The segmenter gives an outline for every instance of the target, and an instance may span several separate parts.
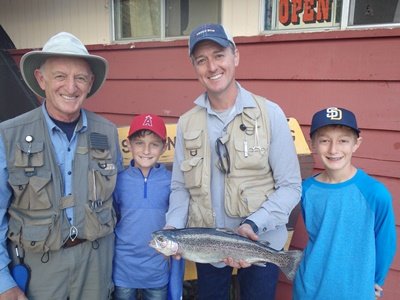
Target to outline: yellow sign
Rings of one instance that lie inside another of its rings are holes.
[[[312,154],[308,146],[299,124],[296,119],[292,118],[288,118],[288,122],[293,138],[297,154]],[[176,138],[176,124],[166,124],[167,130],[167,149],[165,153],[160,157],[160,162],[164,163],[169,164],[173,162],[174,153]],[[129,130],[129,126],[128,126],[118,128],[118,131],[121,149],[123,157],[123,161],[124,165],[129,165],[130,160],[132,159],[131,155],[127,146],[127,139],[126,139]]]

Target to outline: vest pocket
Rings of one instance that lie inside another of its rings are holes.
[[[112,163],[93,160],[89,163],[91,164],[88,174],[88,190],[89,194],[88,197],[89,201],[101,201],[103,202],[108,200],[111,198],[115,185],[116,180],[117,170],[114,164]]]
[[[185,187],[189,189],[197,188],[201,187],[202,182],[202,178],[203,158],[201,157],[196,157],[186,160],[184,160],[181,164],[181,169],[183,173],[185,181]]]
[[[44,153],[43,155],[44,147],[44,143],[42,142],[23,143],[19,142],[21,143],[17,143],[15,150],[15,160],[14,165],[17,167],[40,167],[44,165]]]
[[[114,190],[117,174],[117,170],[114,164],[109,162],[108,157],[108,150],[102,151],[92,151],[91,149],[92,156],[98,159],[91,160],[88,175],[88,202],[85,206],[86,214],[86,223],[84,236],[89,240],[94,240],[104,236],[112,232],[116,222],[116,219],[112,204],[112,194]]]
[[[111,201],[105,205],[100,207],[99,207],[94,210],[88,205],[85,207],[86,211],[86,218],[87,226],[84,227],[86,230],[84,235],[87,239],[92,241],[99,238],[107,235],[113,232],[116,222],[116,218]]]
[[[184,138],[185,148],[188,150],[196,150],[201,148],[202,144],[202,130],[195,130],[193,131],[185,132],[183,138]]]
[[[262,146],[254,146],[254,136],[247,136],[245,140],[245,138],[241,139],[235,139],[234,143],[236,158],[234,161],[234,167],[239,170],[241,169],[256,170],[260,170],[265,168],[268,161],[268,150],[266,140],[261,139],[260,143]],[[245,142],[248,144],[245,147]]]
[[[231,191],[231,197],[225,200],[225,206],[227,214],[234,217],[247,217],[252,213],[259,209],[263,202],[267,200],[267,195],[274,190],[268,190],[271,186],[271,181],[266,174],[265,177],[260,177],[253,180],[243,181],[243,179],[232,180],[227,183],[227,189]],[[237,194],[233,191],[237,190]]]
[[[204,150],[202,147],[202,130],[195,130],[193,131],[185,132],[183,136],[184,140],[184,145],[186,153],[185,156],[185,160],[181,164],[180,168],[183,173],[185,181],[185,188],[192,189],[201,187],[202,182],[203,160]]]
[[[47,251],[48,249],[46,242],[50,233],[50,228],[51,224],[47,224],[33,225],[27,224],[23,225],[19,222],[14,219],[10,219],[8,237],[16,243],[22,245],[24,249],[33,252],[40,252]]]
[[[12,171],[9,175],[9,179],[8,181],[12,188],[15,198],[12,205],[20,209],[31,210],[37,211],[40,210],[46,210],[52,207],[51,203],[50,198],[47,191],[46,186],[51,180],[51,172],[41,172],[40,176],[36,176],[28,177],[23,174],[19,172],[12,173]]]

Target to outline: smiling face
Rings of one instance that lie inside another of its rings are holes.
[[[326,126],[317,130],[317,131],[312,138],[312,144],[315,151],[319,156],[325,167],[325,171],[329,176],[331,178],[346,180],[350,178],[354,173],[355,169],[351,162],[353,153],[358,149],[361,143],[362,139],[361,137],[357,137],[355,131],[348,127],[344,126]]]
[[[78,58],[55,57],[47,59],[40,69],[35,69],[35,76],[40,87],[45,91],[46,97],[46,109],[50,116],[57,120],[65,122],[71,122],[79,118],[80,110],[92,86],[94,78],[89,65],[84,59]]]
[[[146,130],[145,129],[144,134],[134,134],[129,140],[128,147],[131,153],[136,167],[140,169],[145,177],[147,177],[149,171],[158,161],[160,157],[166,150],[166,145],[159,136],[150,131]]]
[[[235,69],[239,63],[239,53],[237,49],[233,49],[229,47],[224,48],[212,41],[205,41],[199,43],[194,50],[192,57],[193,65],[199,81],[206,89],[211,100],[220,98],[232,95],[236,95],[235,74]]]

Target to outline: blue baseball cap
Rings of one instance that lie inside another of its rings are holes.
[[[192,55],[194,49],[196,45],[200,42],[205,40],[209,40],[214,42],[225,48],[231,44],[235,47],[235,44],[232,38],[222,25],[218,24],[204,24],[197,27],[191,32],[189,40],[189,56]]]
[[[313,115],[310,131],[310,137],[320,128],[329,125],[339,125],[346,126],[354,130],[359,136],[360,131],[358,127],[355,115],[350,111],[346,109],[334,107],[330,107],[317,112]]]

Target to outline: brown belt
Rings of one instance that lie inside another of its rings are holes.
[[[73,240],[72,241],[69,237],[65,243],[64,243],[62,247],[65,249],[66,248],[68,248],[73,247],[86,241],[87,241],[86,239],[82,239],[76,238]]]

